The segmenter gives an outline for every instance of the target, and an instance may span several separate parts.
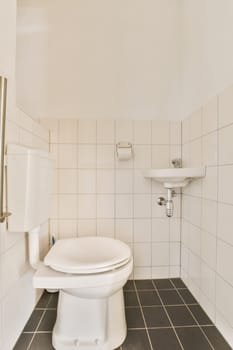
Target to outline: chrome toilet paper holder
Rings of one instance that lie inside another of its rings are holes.
[[[116,153],[119,160],[130,160],[132,158],[133,150],[132,143],[129,142],[125,142],[121,141],[116,144]]]

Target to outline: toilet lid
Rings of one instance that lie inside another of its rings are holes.
[[[45,265],[49,266],[53,269],[61,272],[83,274],[104,272],[121,266],[127,263],[131,256],[130,248],[124,243],[118,240],[115,240],[111,238],[99,237],[80,237],[82,238],[70,239],[64,239],[56,241],[55,245],[51,248],[44,260]]]

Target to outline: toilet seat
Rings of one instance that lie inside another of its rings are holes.
[[[101,237],[80,237],[82,238],[68,239],[64,239],[56,241],[55,245],[51,248],[44,260],[44,264],[52,268],[52,269],[60,272],[76,274],[94,274],[109,271],[120,267],[128,263],[131,257],[131,252],[129,247],[124,243],[118,240],[115,240],[111,238]]]

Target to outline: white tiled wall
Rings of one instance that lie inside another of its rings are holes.
[[[183,191],[182,215],[181,272],[182,277],[203,307],[222,332],[229,342],[233,346],[233,239],[233,227],[232,223],[233,211],[233,93],[232,86],[210,101],[197,112],[183,122],[183,145],[182,149],[184,166],[193,166],[202,164],[206,165],[206,176],[203,180],[195,181]]]
[[[160,121],[102,120],[43,120],[42,123],[51,130],[50,141],[51,151],[56,159],[55,184],[53,194],[53,203],[51,211],[51,224],[50,233],[58,238],[88,235],[100,235],[118,238],[131,246],[134,254],[134,278],[141,278],[179,276],[180,254],[180,198],[179,193],[175,199],[175,217],[169,220],[165,215],[165,209],[157,206],[156,200],[159,195],[164,192],[163,188],[142,176],[142,169],[156,167],[169,167],[172,158],[181,156],[181,122]],[[115,144],[120,141],[128,141],[133,143],[133,158],[129,161],[118,161],[115,155]]]
[[[0,225],[0,321],[0,348],[3,350],[8,350],[12,349],[25,324],[33,309],[37,297],[35,291],[32,286],[32,277],[34,272],[30,267],[28,261],[27,238],[25,233],[12,233],[7,231],[5,222]],[[15,114],[7,118],[6,133],[6,143],[16,143],[30,147],[48,150],[49,144],[49,133],[40,125],[21,111],[17,110]],[[43,256],[48,248],[48,224],[42,225],[41,238],[41,255]]]

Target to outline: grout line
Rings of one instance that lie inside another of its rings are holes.
[[[47,310],[48,309],[45,309],[42,314],[40,319],[35,330],[34,335],[33,335],[31,340],[26,350],[30,350],[31,345],[33,341],[38,330],[44,316]],[[50,301],[51,301],[53,295],[51,295],[49,299],[47,304],[45,305],[48,306]]]
[[[149,343],[151,350],[153,350],[153,348],[149,334],[147,327],[146,321],[144,315],[143,310],[140,299],[138,293],[135,282],[133,280],[133,282],[135,286],[136,291],[136,295],[138,300],[139,305],[142,316],[144,322],[145,328],[147,335]]]
[[[200,329],[201,332],[204,336],[208,342],[212,349],[213,350],[215,350],[214,346],[212,344],[207,336],[201,327],[204,325],[200,325],[198,321],[188,306],[187,308],[193,318],[197,324],[199,329]],[[184,300],[182,296],[179,292],[180,291],[176,289],[176,286],[175,288],[176,290],[179,295],[184,302]],[[198,305],[201,307],[199,303]],[[213,324],[210,325],[214,326]],[[172,281],[171,282],[174,284]]]
[[[163,301],[160,296],[155,284],[154,283],[152,279],[152,284],[154,285],[155,289],[160,300],[162,306],[164,310],[164,311],[166,314],[174,332],[182,350],[185,350],[179,338],[174,326],[170,317],[163,302]]]

